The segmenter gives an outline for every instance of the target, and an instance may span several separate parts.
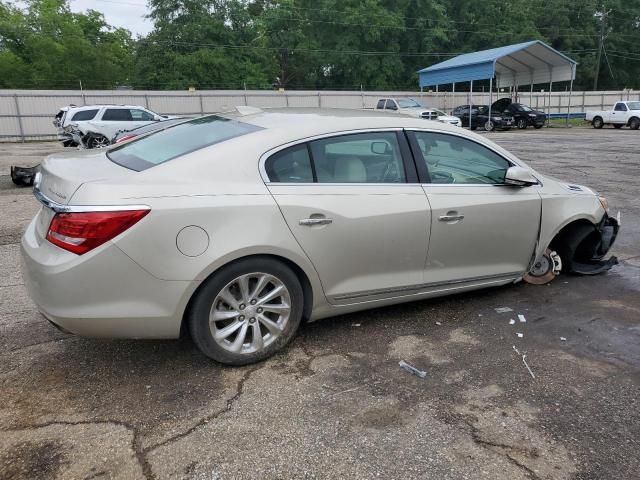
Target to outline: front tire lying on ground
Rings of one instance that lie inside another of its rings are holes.
[[[301,284],[294,272],[284,264],[274,259],[262,257],[255,257],[238,261],[223,268],[205,281],[192,301],[188,319],[191,336],[198,347],[204,354],[221,363],[232,365],[245,365],[266,359],[285,346],[292,340],[301,322],[304,300]]]

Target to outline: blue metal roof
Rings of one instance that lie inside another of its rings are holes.
[[[536,40],[507,46],[460,55],[418,71],[420,87],[435,85],[486,79],[492,78],[497,75],[512,77],[511,81],[515,84],[529,76],[533,83],[539,83],[532,81],[549,77],[554,81],[568,80],[575,77],[575,61],[540,41]]]

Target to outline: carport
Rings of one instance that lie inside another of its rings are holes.
[[[493,98],[494,77],[496,88],[513,87],[517,93],[518,86],[529,84],[532,93],[534,84],[549,83],[549,105],[551,101],[551,93],[554,82],[570,81],[570,90],[567,111],[567,125],[571,103],[571,95],[577,62],[539,40],[538,40],[460,55],[418,71],[420,88],[435,86],[437,91],[439,85],[452,84],[455,93],[455,84],[461,82],[471,82],[471,93],[473,93],[473,80],[490,80],[489,118],[491,115],[491,106]]]

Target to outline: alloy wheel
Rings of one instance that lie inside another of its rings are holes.
[[[239,276],[227,284],[214,299],[209,316],[209,323],[212,336],[215,342],[226,351],[237,354],[248,354],[257,352],[267,347],[282,335],[291,314],[291,295],[284,283],[276,277],[266,273],[257,272]]]
[[[526,129],[527,127],[527,121],[524,119],[519,119],[517,122],[517,128],[520,129]]]

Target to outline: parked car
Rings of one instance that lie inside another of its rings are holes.
[[[461,126],[460,119],[454,116],[450,116],[440,110],[432,108],[425,107],[419,102],[411,98],[382,98],[377,101],[376,110],[381,110],[400,113],[419,118],[438,121],[451,124],[457,126]]]
[[[532,126],[537,129],[543,127],[546,120],[546,114],[543,112],[535,110],[528,106],[520,103],[515,103],[509,98],[502,98],[493,103],[491,107],[493,112],[497,114],[509,115],[513,117],[516,125],[518,129],[525,129],[529,126]]]
[[[58,140],[62,142],[64,146],[78,146],[72,134],[72,130],[76,129],[84,135],[90,130],[96,133],[87,143],[88,148],[104,147],[110,143],[110,139],[115,135],[118,130],[135,128],[165,119],[172,118],[166,115],[160,115],[141,106],[121,105],[95,105],[78,107],[73,105],[61,108],[55,117],[53,123],[58,129]]]
[[[608,216],[606,200],[587,187],[555,180],[537,172],[488,139],[448,124],[374,112],[331,109],[283,109],[242,115],[234,114],[204,116],[110,148],[51,155],[43,161],[33,192],[43,206],[27,228],[21,242],[25,281],[29,294],[45,317],[65,331],[93,337],[176,338],[186,327],[203,353],[218,361],[239,366],[266,358],[289,343],[301,323],[365,309],[521,281],[544,284],[560,272],[594,273],[609,269],[616,259],[602,260],[619,232],[616,218]]]
[[[640,126],[640,101],[619,101],[614,106],[612,110],[604,111],[587,111],[585,117],[586,120],[591,122],[594,128],[599,129],[609,124],[618,129],[628,125],[630,129],[637,130]]]
[[[470,127],[472,131],[480,127],[488,131],[492,131],[496,129],[505,130],[509,130],[514,124],[514,118],[503,113],[491,111],[491,120],[489,120],[489,107],[485,105],[472,105],[471,110],[471,126],[469,119],[470,105],[462,105],[454,109],[452,114],[460,119],[463,127]]]

